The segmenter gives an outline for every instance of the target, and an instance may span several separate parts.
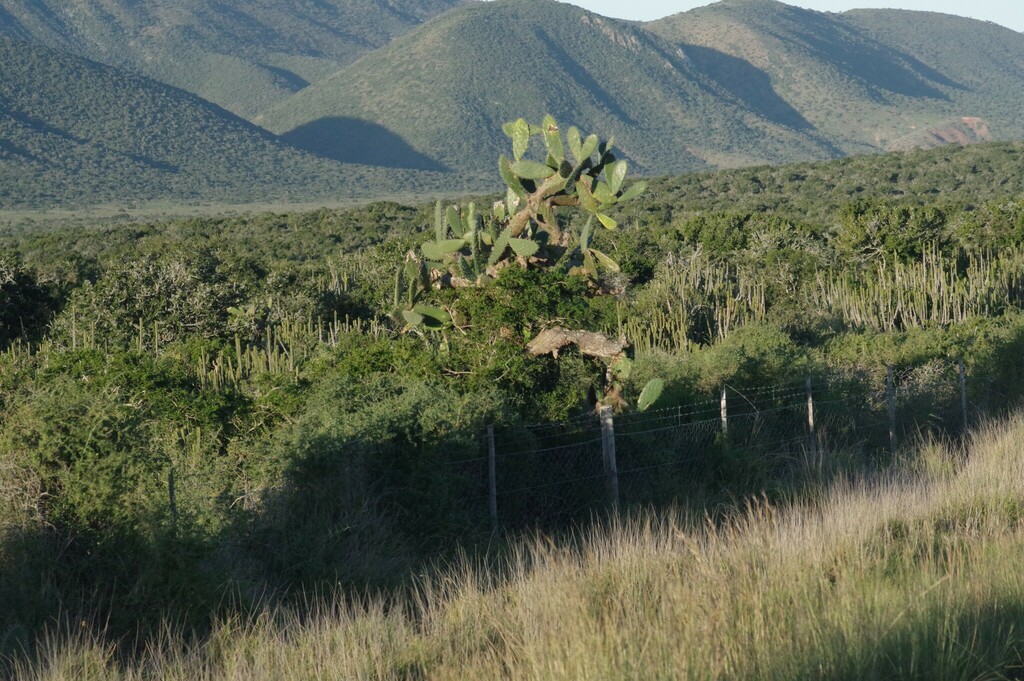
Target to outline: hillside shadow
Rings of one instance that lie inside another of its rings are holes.
[[[280,136],[283,141],[318,156],[344,163],[351,163],[382,167],[447,172],[447,167],[417,150],[401,137],[383,126],[373,122],[349,117],[325,117],[298,127]]]
[[[814,126],[804,118],[802,114],[778,94],[772,85],[768,74],[747,61],[708,47],[685,44],[681,47],[697,69],[709,77],[721,88],[738,100],[746,107],[772,122],[797,130],[814,130]]]
[[[289,70],[264,63],[260,63],[259,67],[271,74],[277,81],[292,92],[296,92],[310,85],[308,81],[300,76]]]
[[[797,42],[809,50],[813,58],[831,64],[846,76],[862,81],[871,89],[879,89],[894,94],[917,98],[928,98],[948,101],[949,97],[935,86],[937,85],[959,90],[966,90],[965,86],[954,81],[908,54],[891,48],[853,29],[838,26],[835,21],[824,15],[802,16],[803,22],[796,34]],[[788,40],[787,36],[774,36],[782,40]]]
[[[581,64],[577,61],[560,45],[545,32],[538,30],[535,35],[542,41],[556,61],[569,76],[584,90],[592,93],[601,104],[609,109],[612,114],[629,125],[636,125],[636,121],[597,80],[593,78]]]

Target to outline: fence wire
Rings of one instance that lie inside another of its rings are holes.
[[[556,423],[520,424],[492,428],[493,435],[467,433],[456,442],[433,444],[430,456],[419,463],[406,457],[407,466],[382,467],[388,457],[380,457],[339,477],[339,484],[357,485],[391,509],[400,508],[414,524],[422,508],[453,518],[451,528],[522,527],[563,525],[609,507],[615,498],[620,506],[670,503],[702,493],[727,491],[744,480],[778,480],[823,469],[838,455],[879,459],[891,455],[895,448],[918,441],[923,436],[948,437],[961,435],[972,420],[999,401],[1002,382],[985,377],[967,377],[957,362],[935,362],[889,374],[882,370],[852,371],[845,375],[754,387],[724,385],[720,393],[685,404],[613,416],[609,431],[595,413]],[[246,489],[218,490],[210,486],[202,471],[178,470],[175,481],[176,504],[181,507],[249,505],[253,502]],[[211,479],[224,480],[220,472],[210,471]],[[608,456],[613,447],[615,476]]]

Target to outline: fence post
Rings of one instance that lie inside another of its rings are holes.
[[[178,516],[176,502],[176,486],[175,482],[174,469],[170,468],[168,475],[168,483],[169,503],[172,520],[172,523],[176,526]]]
[[[811,456],[817,456],[817,443],[815,421],[815,413],[812,388],[812,380],[809,375],[806,379],[807,411],[807,419],[809,438]]]
[[[493,530],[497,531],[498,527],[497,506],[496,479],[496,450],[494,430],[494,425],[489,425],[487,430],[489,454],[488,457],[489,503],[489,512]]]
[[[962,423],[963,430],[966,432],[969,425],[968,418],[968,410],[966,384],[966,375],[963,357],[958,357],[958,367],[959,385],[961,401]]]
[[[616,455],[613,413],[612,406],[602,406],[600,411],[604,468],[608,493],[613,509],[617,510],[619,502],[619,486]]]
[[[894,372],[892,366],[887,366],[886,391],[889,428],[889,446],[891,454],[896,452],[896,420],[895,399]]]
[[[726,387],[723,386],[721,390],[720,404],[721,424],[721,431],[723,436],[728,436],[728,414],[727,391]]]

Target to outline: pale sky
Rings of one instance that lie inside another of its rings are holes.
[[[789,4],[820,11],[837,12],[855,8],[877,8],[881,7],[941,12],[995,22],[1024,33],[1024,2],[1020,0],[823,0],[816,1],[783,0]],[[711,3],[704,0],[635,0],[631,2],[620,0],[567,0],[574,4],[605,16],[636,20],[652,20]]]

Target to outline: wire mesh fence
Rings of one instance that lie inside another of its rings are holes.
[[[740,479],[777,480],[823,469],[836,457],[861,456],[865,461],[880,460],[923,436],[956,437],[992,404],[1006,402],[993,389],[1000,384],[989,377],[967,376],[960,361],[933,362],[904,370],[868,369],[765,386],[724,386],[716,393],[685,404],[637,413],[590,413],[564,422],[497,426],[445,443],[432,443],[429,458],[403,457],[406,465],[397,467],[384,456],[339,477],[338,484],[353,486],[357,472],[361,488],[395,500],[411,519],[418,513],[447,513],[457,519],[449,526],[464,528],[562,526],[610,507],[672,503],[703,490],[731,490]],[[247,490],[216,494],[188,471],[180,471],[172,491],[178,508],[199,504],[249,504]]]

